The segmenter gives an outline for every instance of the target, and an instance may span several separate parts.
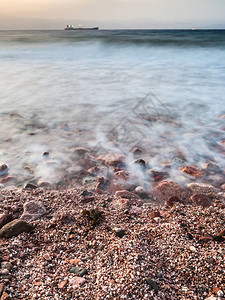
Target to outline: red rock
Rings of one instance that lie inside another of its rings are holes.
[[[69,280],[64,280],[58,284],[58,289],[63,289],[66,285],[68,281]]]
[[[221,289],[217,287],[214,287],[213,289],[213,293],[217,295],[217,294]]]
[[[4,291],[1,297],[1,300],[9,300],[12,298],[5,292]]]
[[[222,190],[225,191],[225,185],[224,183],[221,187]]]
[[[211,241],[214,239],[210,236],[202,236],[198,237],[198,238],[200,242],[206,242]]]
[[[205,176],[205,171],[202,170],[197,168],[198,167],[190,166],[187,166],[179,168],[185,173],[190,175],[194,177],[200,178]]]
[[[165,204],[167,204],[165,205],[171,207],[177,203],[182,203],[181,199],[179,197],[175,196],[172,196],[168,198]]]
[[[113,166],[115,167],[119,165],[120,164],[125,161],[125,156],[121,154],[108,154],[106,155],[97,157],[99,158],[97,159],[103,162],[107,165],[109,166]]]
[[[150,218],[162,217],[161,216],[159,211],[158,211],[154,211],[150,213]]]
[[[191,196],[190,199],[193,205],[198,206],[209,207],[211,204],[211,202],[208,196],[204,194],[195,194]]]
[[[76,289],[83,285],[86,281],[86,279],[82,277],[76,276],[74,277],[69,281],[73,288],[74,289]]]
[[[155,195],[153,195],[156,200],[163,201],[167,201],[169,197],[174,196],[175,196],[181,199],[182,201],[187,199],[189,197],[190,193],[187,188],[183,188],[175,182],[166,180],[162,180],[155,188]]]
[[[45,253],[43,256],[43,258],[47,261],[51,261],[52,260],[50,254],[49,253]]]
[[[4,283],[0,283],[0,298],[1,296],[5,290],[6,288],[5,284]]]
[[[116,191],[115,196],[117,198],[124,198],[131,199],[135,198],[135,194],[133,194],[133,193],[126,190],[119,190],[121,191]]]
[[[70,264],[78,265],[76,264],[79,264],[81,261],[81,259],[71,259],[69,260]]]
[[[12,215],[10,214],[2,213],[4,214],[0,214],[0,228],[4,227],[3,226],[11,221],[12,221]]]

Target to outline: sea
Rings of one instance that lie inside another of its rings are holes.
[[[61,182],[66,178],[81,172],[85,165],[81,163],[82,158],[75,155],[77,146],[89,150],[93,158],[110,153],[122,153],[127,159],[127,167],[132,166],[135,159],[134,149],[142,149],[141,156],[149,167],[155,170],[169,170],[171,179],[183,183],[188,179],[177,169],[177,164],[187,164],[202,168],[205,163],[214,163],[224,169],[225,141],[225,30],[109,30],[75,31],[56,30],[34,31],[0,31],[0,165],[7,164],[9,179],[0,180],[2,189],[7,184],[22,186],[26,182]]]

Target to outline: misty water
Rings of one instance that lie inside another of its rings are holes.
[[[135,161],[131,150],[137,146],[145,149],[143,156],[149,166],[157,170],[162,170],[176,158],[185,157],[186,163],[201,167],[208,162],[217,163],[221,168],[225,167],[223,150],[219,143],[225,139],[225,118],[219,117],[225,113],[225,31],[163,30],[105,30],[76,32],[76,31],[0,31],[0,120],[1,124],[0,137],[0,164],[8,164],[9,174],[15,177],[13,184],[22,185],[25,181],[40,180],[54,182],[61,181],[68,174],[74,174],[81,171],[80,160],[74,153],[74,147],[87,147],[94,157],[106,153],[122,153],[126,155],[128,165]],[[170,167],[170,178],[181,182],[185,180],[176,168]],[[49,155],[42,154],[49,151]]]

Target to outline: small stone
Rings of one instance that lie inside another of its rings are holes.
[[[79,264],[81,261],[81,259],[71,259],[69,260],[70,264]]]
[[[217,295],[218,296],[222,297],[223,296],[223,292],[220,288],[216,287],[213,288],[213,293]]]
[[[187,166],[179,168],[185,173],[194,177],[199,178],[204,177],[205,175],[205,171],[202,170],[197,168],[198,167],[190,166]]]
[[[73,289],[76,289],[83,285],[86,281],[86,279],[76,276],[74,277],[71,279],[70,279],[69,283],[72,285]]]
[[[81,267],[73,267],[70,269],[70,273],[72,273],[77,274],[77,275],[82,277],[83,276],[88,273],[86,269]]]
[[[138,155],[143,153],[143,149],[138,147],[137,147],[133,149],[132,152],[134,155]]]
[[[116,236],[122,238],[125,234],[125,230],[124,230],[120,228],[114,228],[113,231],[114,231]]]
[[[11,214],[3,213],[4,214],[0,214],[0,228],[4,227],[3,226],[11,221],[12,221],[12,216]]]
[[[1,269],[8,269],[6,270],[11,271],[12,267],[12,264],[11,263],[7,261],[3,261],[1,264]]]
[[[211,205],[211,202],[208,196],[204,194],[195,194],[191,196],[190,199],[193,205],[197,206],[208,207]]]
[[[58,289],[63,289],[66,285],[68,281],[69,280],[64,280],[58,284]]]
[[[150,289],[152,290],[153,289],[156,291],[160,290],[159,289],[158,284],[156,282],[149,278],[147,278],[146,281],[147,285],[148,284]]]
[[[190,251],[195,252],[197,252],[197,249],[193,246],[191,246],[189,247]]]
[[[144,160],[143,159],[139,159],[135,161],[134,160],[134,164],[137,164],[141,166],[142,167],[146,167],[146,164]]]
[[[24,187],[24,189],[37,189],[38,187],[38,186],[32,183],[27,183]]]
[[[22,220],[31,221],[33,221],[39,218],[46,213],[46,210],[42,202],[40,201],[29,201],[24,204],[24,211],[22,216],[21,217]]]
[[[8,169],[9,169],[7,165],[6,164],[2,164],[1,166],[0,164],[0,176],[2,176],[8,173]]]
[[[33,226],[24,221],[19,219],[16,219],[12,221],[3,226],[0,230],[0,237],[10,238],[11,237],[16,236],[23,232],[27,232],[27,233],[32,231],[33,230]]]
[[[1,300],[9,300],[12,298],[5,292],[4,291],[1,297]]]
[[[42,154],[44,156],[49,156],[50,153],[47,151]]]
[[[213,237],[209,236],[201,236],[198,238],[200,242],[208,242],[213,240]]]
[[[4,283],[0,283],[0,298],[1,296],[5,290],[6,288],[5,284]]]
[[[45,253],[43,256],[44,259],[49,262],[52,260],[51,257],[49,253]]]
[[[161,217],[160,212],[157,210],[158,211],[154,211],[150,213],[150,218],[154,219],[155,218]]]
[[[172,196],[168,198],[165,204],[167,206],[171,207],[175,205],[177,203],[182,203],[181,199],[179,197],[175,196]]]

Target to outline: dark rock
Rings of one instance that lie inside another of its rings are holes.
[[[12,222],[12,216],[11,214],[3,213],[4,214],[0,214],[0,229],[6,224],[10,222],[11,220]]]
[[[82,277],[83,276],[88,273],[86,269],[81,267],[73,267],[70,269],[70,273],[72,273],[77,274],[77,275]]]
[[[27,232],[27,233],[32,231],[33,230],[33,226],[24,221],[19,219],[16,219],[12,221],[3,226],[0,230],[0,237],[10,238],[11,237],[16,236],[23,232]]]
[[[50,153],[47,151],[43,153],[43,156],[49,156]]]
[[[143,167],[146,167],[146,164],[144,160],[143,159],[139,159],[135,161],[134,164],[137,164]]]
[[[37,189],[38,187],[38,186],[32,183],[27,183],[24,187],[24,189]]]
[[[116,236],[122,238],[125,234],[125,230],[118,228],[114,228],[113,231],[114,231]]]
[[[195,194],[191,196],[190,199],[193,205],[198,206],[209,207],[211,204],[211,202],[208,196],[204,194]]]
[[[146,281],[147,285],[148,284],[150,289],[152,290],[153,289],[156,291],[160,290],[159,289],[158,284],[156,282],[149,278],[147,278]]]
[[[182,203],[181,199],[179,197],[175,196],[172,196],[168,198],[165,204],[166,204],[166,206],[172,207],[173,206],[177,203]]]
[[[5,164],[1,165],[0,166],[0,176],[4,175],[8,173],[8,166]]]

